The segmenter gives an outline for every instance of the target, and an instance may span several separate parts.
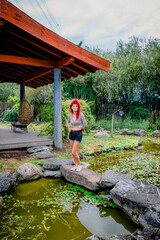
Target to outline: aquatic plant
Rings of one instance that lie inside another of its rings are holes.
[[[51,184],[51,188],[44,187],[46,191],[41,199],[33,200],[27,200],[23,201],[15,199],[12,195],[5,194],[3,197],[3,202],[1,210],[0,231],[0,239],[4,239],[6,240],[13,239],[17,239],[27,231],[27,236],[25,236],[25,239],[30,239],[35,240],[46,239],[46,232],[50,230],[51,226],[55,223],[55,221],[59,220],[70,228],[69,224],[66,220],[67,216],[69,218],[70,213],[68,209],[78,207],[79,209],[79,204],[83,202],[93,205],[102,207],[102,211],[101,214],[103,215],[106,213],[105,209],[107,206],[116,207],[114,204],[98,197],[96,193],[91,192],[84,188],[76,185],[68,184],[64,186],[60,186],[58,190],[56,189],[52,190],[52,181]]]
[[[160,187],[160,159],[159,152],[142,153],[141,151],[141,153],[137,153],[129,157],[128,156],[120,158],[119,157],[118,163],[112,167],[110,165],[109,169],[125,174],[129,174],[135,178],[140,179],[146,179],[149,183],[154,185],[158,187]]]

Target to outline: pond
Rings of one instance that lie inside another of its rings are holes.
[[[11,239],[29,239],[36,240],[40,239],[53,240],[83,240],[94,234],[98,234],[100,236],[109,236],[113,234],[125,234],[133,232],[139,227],[132,222],[127,215],[110,203],[101,202],[90,192],[80,187],[77,187],[68,183],[63,179],[47,179],[43,178],[36,181],[20,184],[17,187],[13,193],[4,196],[4,202],[1,210],[0,229],[0,239],[8,240]],[[156,155],[160,148],[160,142],[151,142],[148,140],[143,142],[144,148],[133,151],[126,151],[109,153],[92,158],[87,161],[91,163],[90,168],[102,174],[107,169],[114,165],[118,164],[119,159],[130,158],[137,154],[148,154],[153,151]]]

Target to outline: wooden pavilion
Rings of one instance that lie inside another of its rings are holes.
[[[61,108],[61,79],[69,79],[72,77],[76,77],[79,75],[84,75],[89,72],[93,73],[99,69],[106,71],[108,71],[111,63],[85,50],[72,43],[53,32],[34,20],[12,4],[6,0],[0,0],[0,83],[5,82],[10,82],[20,84],[20,99],[21,101],[25,99],[25,86],[33,88],[37,88],[45,85],[54,83],[54,146],[62,148],[62,131]]]

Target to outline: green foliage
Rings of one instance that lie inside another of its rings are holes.
[[[14,83],[0,83],[0,102],[7,102],[9,96],[15,96],[16,92],[19,87],[20,86],[18,86]]]
[[[44,104],[39,107],[39,112],[38,116],[40,120],[40,121],[47,122],[51,122],[53,119],[53,106],[54,106],[53,102],[45,104]]]
[[[159,130],[160,128],[160,116],[157,120],[155,125],[157,130]]]
[[[128,107],[127,106],[126,111],[128,111],[128,114],[131,119],[135,119],[139,120],[144,119],[148,119],[151,115],[148,109],[143,107],[144,106],[132,106],[132,105]]]
[[[33,164],[37,164],[41,166],[43,166],[43,165],[45,161],[46,160],[37,160],[32,162]]]
[[[41,132],[41,134],[47,135],[49,136],[53,136],[54,127],[53,118],[54,112],[53,114],[54,109],[53,108],[53,104],[50,104],[47,108],[45,105],[45,111],[44,113],[46,117],[45,120],[49,120],[51,121],[47,123]],[[69,110],[68,104],[64,101],[62,101],[62,106],[61,104],[62,112],[62,139],[63,139],[67,138],[68,134],[68,129],[66,125],[66,121],[68,117],[68,108]],[[48,111],[50,112],[47,112]]]
[[[15,108],[10,109],[12,110],[6,110],[3,118],[3,121],[17,121],[19,118],[19,109]]]
[[[84,202],[89,202],[91,204],[97,205],[97,206],[101,205],[105,206],[109,205],[113,207],[117,207],[116,206],[115,204],[110,202],[98,197],[96,193],[90,191],[80,186],[71,184],[68,184],[67,186],[67,190],[71,190],[71,194],[73,190],[75,192],[79,192],[83,193],[84,197],[80,199]]]
[[[152,118],[150,118],[142,120],[130,119],[132,118],[128,117],[124,119],[116,118],[114,118],[114,129],[119,130],[125,128],[127,128],[131,130],[138,129],[140,128],[146,130],[148,132],[150,132],[152,130],[157,130],[158,128],[159,127],[154,124],[153,123]],[[111,130],[111,119],[106,119],[108,120],[101,121],[96,123],[96,126],[99,127],[104,128],[106,130]]]
[[[80,76],[79,76],[75,79],[67,80],[63,82],[63,89],[64,95],[66,99],[71,99],[75,98],[79,99],[88,100],[89,105],[90,103],[91,112],[94,113],[95,113],[95,108],[94,104],[96,100],[97,102],[97,92],[93,86],[94,76],[94,74],[86,74],[84,77]]]
[[[20,101],[16,96],[12,97],[14,96],[10,96],[9,95],[8,100],[7,102],[12,103],[14,103],[13,107],[14,109],[18,109],[19,110],[20,105]]]
[[[127,103],[130,104],[136,99],[140,100],[141,102],[145,103],[146,107],[151,106],[155,107],[160,110],[160,99],[154,96],[156,94],[160,95],[160,81],[158,80],[160,75],[160,71],[158,66],[158,62],[160,58],[160,39],[141,39],[136,37],[132,37],[127,43],[120,41],[118,42],[116,52],[113,53],[103,52],[98,49],[94,49],[92,52],[100,56],[105,58],[107,60],[111,60],[111,65],[108,73],[101,71],[97,71],[94,75],[93,87],[97,90],[98,96],[103,103],[110,102],[117,104]]]
[[[40,106],[47,103],[47,104],[51,102],[52,99],[53,101],[53,94],[54,90],[53,88],[53,84],[49,84],[46,86],[44,86],[37,89],[27,88],[26,86],[26,100],[27,98],[30,102],[30,103],[35,105]]]
[[[159,152],[151,152],[149,153],[139,153],[135,154],[132,156],[123,158],[119,158],[119,164],[115,165],[112,167],[111,168],[112,170],[120,172],[124,174],[130,174],[133,178],[142,179],[146,179],[149,183],[154,185],[158,187],[160,187],[160,159]]]

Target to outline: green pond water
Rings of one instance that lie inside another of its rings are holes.
[[[131,157],[133,159],[135,156],[135,159],[138,158],[140,159],[141,156],[154,155],[159,157],[160,155],[160,139],[156,138],[146,137],[139,137],[143,145],[143,147],[134,151],[133,150],[129,150],[117,151],[105,154],[99,155],[95,157],[88,159],[87,162],[91,164],[91,167],[90,168],[100,174],[102,174],[104,173],[106,169],[112,169],[113,164],[114,165],[119,166],[120,162],[120,159],[128,159],[128,161]],[[127,165],[127,160],[126,163]]]
[[[36,240],[40,239],[53,240],[82,240],[94,234],[98,234],[100,236],[109,236],[113,234],[125,234],[133,232],[139,227],[131,221],[130,218],[119,209],[115,207],[99,205],[94,202],[91,198],[87,198],[84,193],[70,190],[65,180],[61,179],[45,179],[43,178],[36,181],[20,184],[17,187],[14,192],[5,196],[4,199],[4,203],[0,215],[0,239],[6,240],[15,239],[22,239],[26,240],[29,239]],[[97,156],[88,160],[91,164],[91,169],[101,174],[110,166],[117,163],[120,157],[130,157],[136,154],[152,152],[157,153],[160,149],[160,143],[148,140],[143,142],[144,148],[132,151],[115,152]]]

